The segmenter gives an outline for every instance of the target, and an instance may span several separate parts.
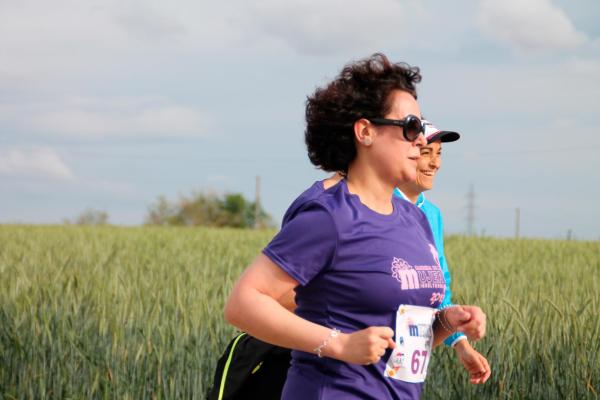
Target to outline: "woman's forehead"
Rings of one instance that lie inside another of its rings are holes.
[[[416,115],[421,115],[420,109],[418,103],[410,93],[400,90],[394,90],[389,97],[390,103],[390,107],[389,114],[397,118],[402,118],[409,114]]]
[[[435,141],[431,143],[428,143],[420,148],[423,150],[424,149],[428,149],[433,151],[440,150],[441,150],[442,146],[440,139]]]

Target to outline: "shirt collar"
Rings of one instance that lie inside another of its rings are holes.
[[[420,193],[415,204],[417,207],[421,208],[424,203],[425,199],[425,196],[423,192],[421,193]],[[405,200],[411,202],[408,198],[399,188],[395,188],[395,192],[401,197]]]

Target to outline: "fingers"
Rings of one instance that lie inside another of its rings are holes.
[[[491,370],[488,362],[486,358],[481,355],[482,354],[477,353],[477,360],[478,367],[471,370],[470,373],[470,382],[473,384],[483,384],[488,380],[491,375]]]
[[[388,348],[392,348],[396,345],[393,340],[394,332],[391,328],[387,327],[371,327],[366,329],[373,335],[376,344],[380,345],[384,350]]]
[[[455,314],[457,322],[460,324],[468,322],[471,318],[472,317],[470,313],[466,311],[463,307],[457,307]]]
[[[379,362],[380,358],[384,356],[387,349],[395,346],[393,339],[394,331],[388,327],[370,327],[365,330],[368,336],[368,343],[369,347],[368,350],[367,365]]]
[[[383,347],[384,351],[388,348],[392,349],[395,347],[395,343],[393,339],[394,333],[394,332],[391,328],[387,327],[372,327],[367,329],[371,329],[374,334],[379,336],[384,342]]]
[[[393,340],[394,332],[391,328],[387,327],[374,327],[375,333],[379,335],[380,340],[378,344],[380,347],[377,349],[379,350],[378,357],[379,358],[383,357],[385,353],[388,348],[392,348],[396,345]]]
[[[476,306],[462,306],[463,309],[470,314],[471,318],[467,321],[457,327],[457,331],[465,333],[469,339],[475,341],[480,339],[485,336],[486,326],[486,316],[480,308]]]
[[[444,314],[443,318],[445,318],[452,329],[455,329],[466,323],[471,320],[471,315],[466,309],[461,306],[453,306],[443,310]]]
[[[387,327],[381,327],[383,328],[383,332],[381,337],[386,340],[386,344],[384,349],[390,348],[391,349],[395,348],[395,343],[393,339],[394,333],[394,332],[391,328]]]
[[[483,377],[481,379],[481,383],[485,383],[489,378],[491,375],[491,369],[488,362],[486,358],[482,356],[480,356],[481,359],[484,366],[485,372],[483,375]]]
[[[470,340],[476,341],[484,337],[486,329],[485,322],[473,321],[473,320],[461,326],[458,330],[466,334]]]
[[[482,384],[486,382],[491,375],[491,370],[487,359],[471,346],[468,341],[464,340],[457,344],[456,345],[457,355],[470,377],[470,382],[473,384]]]
[[[387,347],[391,349],[394,349],[395,347],[395,343],[393,339],[392,338],[388,338],[388,345]]]
[[[473,384],[484,384],[489,378],[491,374],[491,370],[486,370],[486,371],[479,373],[471,374],[470,382]]]
[[[394,330],[386,326],[383,327],[374,327],[368,328],[376,331],[374,332],[379,332],[380,336],[383,338],[392,338],[394,335]]]

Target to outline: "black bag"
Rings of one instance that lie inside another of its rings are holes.
[[[249,399],[280,400],[291,358],[291,350],[273,345],[261,341],[245,333],[241,333],[230,342],[217,364],[215,372],[213,385],[207,396],[207,400],[242,400]]]

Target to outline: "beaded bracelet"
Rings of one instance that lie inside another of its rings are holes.
[[[445,310],[442,309],[435,313],[443,329],[450,333],[453,333],[454,331],[451,326],[445,314]],[[442,319],[442,317],[446,320],[446,324]],[[440,317],[440,313],[443,316],[441,317]]]
[[[333,328],[328,336],[318,347],[313,350],[317,355],[320,358],[322,358],[322,349],[326,347],[332,339],[336,338],[339,334],[340,330]]]

